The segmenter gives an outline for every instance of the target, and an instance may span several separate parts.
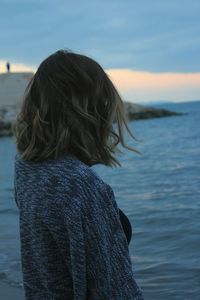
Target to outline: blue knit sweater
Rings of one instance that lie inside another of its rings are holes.
[[[15,195],[15,200],[19,209],[21,250],[23,281],[26,299],[31,300],[118,300],[139,300],[143,299],[141,291],[134,279],[127,240],[120,221],[118,208],[112,188],[99,177],[94,170],[73,156],[68,155],[56,160],[46,160],[42,162],[23,162],[18,152],[15,157],[15,175],[14,179]]]

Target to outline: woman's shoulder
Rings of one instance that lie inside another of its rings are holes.
[[[82,184],[84,185],[91,186],[93,189],[95,185],[96,186],[103,188],[107,188],[108,185],[94,169],[93,170],[91,166],[89,166],[77,158],[76,158],[72,156],[69,155],[65,156],[63,161],[64,163],[64,169],[66,174],[68,174],[73,177],[73,179],[77,178],[77,179],[81,180]]]
[[[16,154],[15,159],[15,163],[16,177],[18,182],[24,181],[24,177],[26,177],[26,187],[27,189],[27,184],[30,180],[32,186],[33,185],[37,186],[38,193],[44,191],[46,194],[48,190],[50,195],[55,195],[55,193],[72,196],[77,197],[92,191],[94,193],[99,193],[103,194],[108,193],[111,188],[97,173],[97,172],[83,162],[77,158],[69,155],[66,155],[59,159],[55,159],[47,160],[40,162],[31,162],[22,160],[19,154]]]

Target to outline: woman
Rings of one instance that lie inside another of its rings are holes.
[[[85,299],[98,300],[126,299],[139,300],[143,299],[141,291],[134,280],[128,246],[130,239],[130,226],[125,215],[118,208],[112,188],[99,177],[90,167],[100,163],[110,167],[120,164],[113,154],[119,151],[116,144],[120,143],[129,150],[136,151],[125,144],[123,136],[123,124],[130,134],[134,138],[127,125],[122,101],[117,91],[108,77],[99,64],[89,57],[68,51],[60,50],[53,54],[43,61],[27,87],[20,112],[13,127],[18,152],[15,158],[15,199],[19,209],[20,217],[20,232],[23,281],[26,299],[34,300],[39,299],[44,300],[53,299],[66,300],[70,299],[81,300]],[[113,122],[117,123],[119,133],[114,132]]]

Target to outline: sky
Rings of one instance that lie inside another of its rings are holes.
[[[11,71],[36,71],[42,60],[52,53],[59,49],[68,49],[91,57],[101,64],[115,85],[124,100],[139,103],[166,101],[178,102],[196,100],[200,100],[200,0],[194,0],[101,0],[78,0],[74,1],[62,0],[0,0],[0,72],[6,72],[5,63],[10,60],[11,65]]]

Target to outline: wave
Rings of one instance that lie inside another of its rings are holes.
[[[9,214],[14,215],[12,214],[17,215],[18,214],[18,210],[14,208],[5,208],[7,209],[2,209],[0,210],[0,214]]]

